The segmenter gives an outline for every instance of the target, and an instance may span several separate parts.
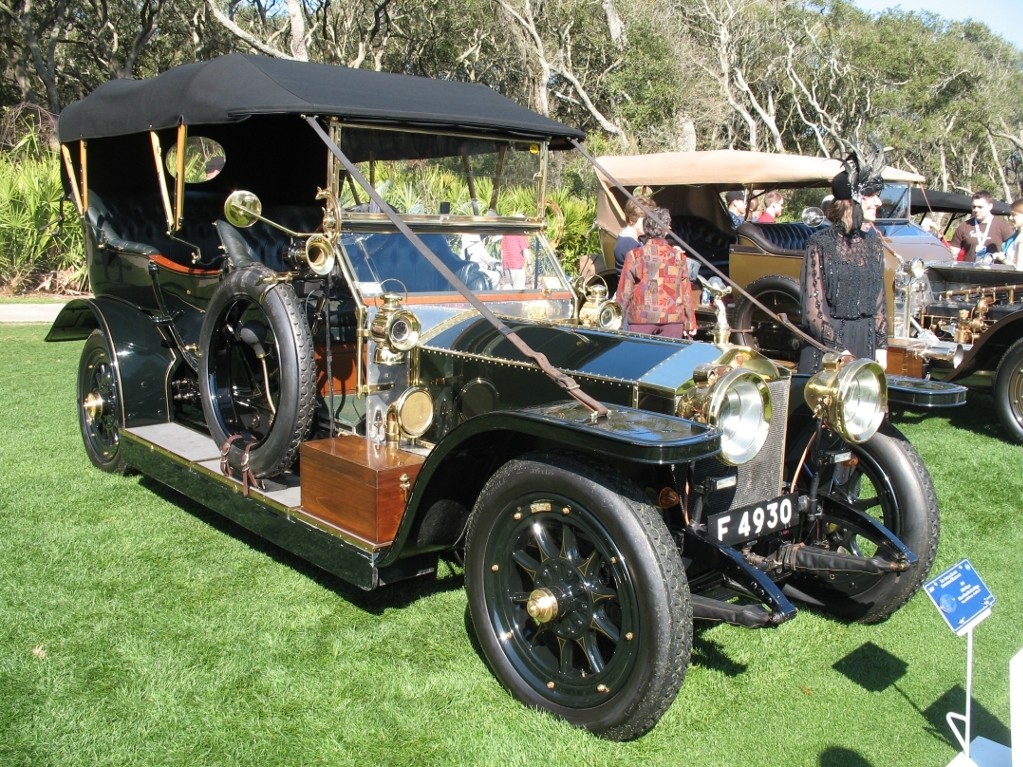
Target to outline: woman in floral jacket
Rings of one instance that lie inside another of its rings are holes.
[[[664,239],[670,228],[670,215],[665,208],[653,208],[644,219],[644,230],[647,237],[644,244],[626,254],[616,295],[631,331],[674,338],[692,337],[696,332],[696,323],[686,257],[680,248],[673,246]]]

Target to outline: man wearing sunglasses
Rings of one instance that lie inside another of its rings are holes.
[[[959,261],[974,262],[982,264],[990,264],[994,253],[1001,252],[1003,244],[1013,233],[1013,228],[1007,221],[993,215],[994,200],[988,191],[978,191],[972,198],[972,217],[968,219],[957,228],[950,243],[951,252]]]

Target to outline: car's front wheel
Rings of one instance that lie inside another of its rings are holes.
[[[998,365],[993,392],[996,410],[1000,422],[1007,435],[1015,442],[1023,443],[1023,339],[1019,339],[1012,344]]]
[[[605,737],[621,741],[638,736],[652,728],[675,697],[686,672],[692,645],[692,611],[687,582],[679,551],[658,511],[647,503],[635,485],[610,468],[570,454],[553,452],[525,455],[506,464],[487,482],[473,510],[467,537],[465,570],[470,612],[481,647],[497,678],[523,703],[546,710]]]
[[[823,535],[814,535],[814,545],[823,545],[838,553],[865,558],[893,559],[893,553],[868,527],[858,529],[839,521],[833,513],[850,508],[873,518],[898,538],[917,558],[916,564],[907,570],[873,574],[839,569],[822,574],[795,576],[790,582],[807,601],[839,617],[865,623],[882,622],[905,604],[921,587],[935,559],[939,538],[939,508],[935,489],[925,466],[915,449],[897,429],[887,423],[869,440],[861,444],[847,444],[842,447],[851,454],[848,460],[828,469],[832,474],[821,479],[818,496],[823,514]],[[795,481],[804,488],[810,484],[812,473],[804,464],[804,474]]]

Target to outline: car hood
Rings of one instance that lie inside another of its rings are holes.
[[[611,333],[562,325],[522,323],[510,319],[506,322],[532,349],[545,355],[552,365],[569,374],[618,381],[633,382],[674,392],[679,385],[689,380],[696,366],[717,360],[722,352],[712,344],[681,342],[628,333]],[[461,315],[422,334],[420,349],[455,353],[486,359],[519,363],[529,361],[507,337],[478,315]]]
[[[891,250],[897,254],[903,263],[909,263],[916,259],[920,259],[928,264],[948,262],[954,260],[950,250],[942,242],[932,235],[908,224],[904,225],[899,222],[879,222],[878,231],[882,239]]]

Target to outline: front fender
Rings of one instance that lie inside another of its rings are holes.
[[[612,406],[605,418],[593,418],[587,407],[575,402],[563,402],[522,409],[495,411],[472,418],[452,430],[433,448],[422,467],[410,495],[394,544],[379,565],[384,567],[401,557],[410,547],[417,550],[419,545],[410,543],[410,536],[419,523],[420,517],[437,498],[460,497],[468,509],[492,472],[480,467],[483,454],[498,455],[501,463],[514,455],[541,447],[545,449],[565,448],[603,457],[611,464],[636,463],[652,465],[683,464],[710,457],[720,452],[720,433],[710,427],[681,418],[622,406]]]
[[[123,426],[128,427],[167,422],[170,411],[168,379],[177,360],[176,355],[149,315],[133,306],[112,298],[99,297],[86,299],[75,299],[64,306],[44,340],[54,342],[86,339],[93,330],[100,329],[108,339],[121,390],[121,402],[124,409]]]

